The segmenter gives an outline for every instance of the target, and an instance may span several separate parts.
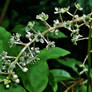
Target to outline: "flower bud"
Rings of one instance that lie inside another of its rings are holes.
[[[29,71],[28,70],[28,68],[24,67],[22,71],[25,72]]]
[[[9,88],[10,87],[8,83],[6,86],[6,88]]]
[[[16,79],[15,82],[18,83],[21,81],[18,79]]]
[[[15,73],[13,76],[14,79],[17,79],[18,77]]]

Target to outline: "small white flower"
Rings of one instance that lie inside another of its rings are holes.
[[[35,48],[35,52],[37,53],[41,53],[40,52],[39,48]]]
[[[55,47],[55,43],[56,42],[52,41],[53,42],[49,41],[46,47],[48,49],[53,48],[51,47]]]
[[[25,30],[28,31],[30,31],[33,27],[35,24],[35,22],[28,22],[27,26]]]
[[[8,53],[5,51],[4,50],[1,56],[2,60],[6,59]]]
[[[34,39],[34,34],[28,31],[27,32],[26,37],[30,40],[28,41],[32,41],[33,37]]]
[[[69,10],[69,6],[68,8],[59,8],[55,7],[55,11],[54,14],[62,13],[62,14],[68,11]]]
[[[36,19],[41,19],[39,20],[44,21],[48,19],[48,15],[42,12],[42,13],[36,16]]]
[[[83,20],[86,25],[88,25],[91,21],[91,17],[92,16],[83,14]]]
[[[66,21],[68,22],[64,22],[64,27],[70,30],[71,30],[71,25],[72,21]]]
[[[29,69],[25,67],[22,69],[23,72],[27,72],[28,70]]]
[[[80,16],[76,15],[73,17],[77,18]]]
[[[18,79],[15,80],[16,83],[20,83],[20,80]]]
[[[59,30],[57,28],[55,31],[55,35],[58,35]]]
[[[57,26],[59,24],[59,20],[58,19],[53,21],[54,22],[53,26]]]
[[[81,4],[75,4],[75,7],[79,10],[83,10],[83,8],[79,5]]]
[[[15,73],[13,76],[14,79],[17,79],[18,77]]]
[[[21,34],[17,33],[16,33],[15,37],[17,38],[14,38],[18,41],[20,41]]]
[[[11,36],[10,41],[11,46],[12,45],[17,43],[18,42],[22,42],[20,40],[21,34],[17,33],[15,35]]]
[[[11,86],[8,84],[7,83],[6,88],[9,88]]]
[[[38,32],[37,35],[36,42],[39,42],[44,43],[44,41],[43,36],[41,32]]]

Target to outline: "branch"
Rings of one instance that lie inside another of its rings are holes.
[[[72,88],[79,83],[83,81],[83,79],[82,79],[78,81],[73,84],[67,88],[64,92],[67,92]]]
[[[92,31],[92,22],[91,20],[89,32],[89,36],[88,39],[89,37],[88,42],[88,77],[87,88],[87,92],[89,92],[90,79],[90,75],[91,67],[91,52],[90,54],[92,43],[91,39]]]
[[[8,7],[10,3],[10,0],[6,0],[5,4],[0,17],[0,25],[1,25],[3,21],[7,11]]]

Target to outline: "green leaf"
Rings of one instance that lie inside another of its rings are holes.
[[[54,77],[56,82],[65,81],[63,80],[68,80],[72,79],[71,75],[66,71],[65,70],[57,69],[52,69],[54,70],[50,70],[50,74],[51,72]]]
[[[9,42],[8,44],[11,34],[8,32],[2,27],[0,27],[0,40],[2,40],[4,50],[8,51],[9,45],[8,46]]]
[[[43,32],[44,31],[47,29],[43,23],[41,22],[39,22],[35,21],[35,26],[33,28],[37,31]]]
[[[55,48],[52,48],[48,50],[46,48],[41,51],[39,55],[40,59],[42,60],[55,59],[59,58],[61,56],[65,56],[69,54],[70,54],[70,52],[61,48],[57,47],[53,47]]]
[[[6,32],[6,29],[2,27],[0,27],[0,39],[2,42],[3,50],[8,52],[9,55],[17,55],[22,47],[20,46],[13,46],[11,49],[9,43],[11,35],[7,30]]]
[[[48,73],[49,69],[48,71],[48,66],[46,62],[42,61],[39,61],[38,63],[31,66],[29,66],[29,69],[27,73],[22,73],[24,72],[20,73],[19,72],[19,77],[20,75],[21,79],[23,79],[23,83],[25,88],[30,92],[44,92],[42,91],[46,88],[48,81]]]
[[[54,77],[52,73],[50,71],[49,76],[49,83],[51,86],[53,90],[53,92],[57,92],[58,88],[58,86],[57,82],[56,82]]]
[[[53,34],[55,33],[48,33],[48,37],[51,38],[58,39],[63,38],[67,38],[67,37],[64,33],[59,31],[58,34],[58,35]]]
[[[77,64],[78,66],[82,64],[81,62],[75,59],[71,58],[67,58],[65,59],[58,59],[57,61],[62,64],[70,68],[71,68],[76,72],[78,72],[78,70],[76,66]]]
[[[0,88],[1,92],[26,92],[24,88],[18,85],[14,86],[14,85],[9,88],[8,89],[3,86],[5,85],[0,84]]]
[[[12,32],[18,33],[22,35],[24,37],[26,33],[25,28],[25,26],[21,24],[17,24],[12,30]]]

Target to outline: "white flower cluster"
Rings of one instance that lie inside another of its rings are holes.
[[[39,31],[35,33],[29,32],[31,31],[25,31],[27,32],[26,37],[30,40],[28,41],[32,41],[35,37],[35,41],[38,42],[42,43],[42,44],[46,42],[47,44],[46,48],[47,47],[48,48],[51,42],[51,46],[52,44],[53,43],[54,45],[52,47],[55,45],[53,42],[50,41],[50,42],[45,38],[40,31]],[[51,30],[51,32],[55,32],[56,36],[58,34],[58,30]]]
[[[7,67],[8,69],[11,63],[11,61],[12,60],[8,59],[12,57],[7,56],[8,53],[4,51],[3,51],[2,55],[0,57],[2,61],[2,68],[1,66],[0,72],[5,73],[6,73],[8,72]]]
[[[76,3],[78,4],[75,4],[76,9],[80,10],[80,11],[84,9],[79,5],[81,4]]]
[[[24,54],[20,57],[19,61],[20,59],[19,64],[22,65],[24,68],[27,64],[31,63],[34,63],[38,61],[39,60],[41,59],[37,57],[37,54],[41,53],[40,52],[39,47],[30,47],[32,48],[28,48],[28,51],[23,53]]]
[[[28,22],[26,29],[24,30],[29,31],[33,28],[33,27],[35,24],[35,22],[30,22],[32,21]]]
[[[83,36],[79,34],[79,29],[75,29],[77,30],[72,30],[71,37],[72,37],[72,41],[76,46],[77,44],[77,40],[78,42],[79,38],[83,37]]]
[[[83,19],[84,23],[88,26],[91,21],[91,15],[89,14],[87,15],[83,14]]]
[[[20,41],[21,34],[17,33],[16,34],[12,36],[10,40],[10,44],[12,45],[16,44],[21,43],[21,39]]]
[[[48,19],[48,15],[42,12],[42,13],[36,16],[36,19],[40,19],[42,21],[46,21]]]
[[[11,78],[6,78],[2,81],[4,81],[4,86],[5,84],[6,88],[9,88],[11,82],[13,81],[17,83],[21,82],[20,81],[20,79],[19,79],[17,74],[15,73],[16,71],[15,72],[16,65],[16,63],[19,67],[23,72],[27,72],[28,70],[27,65],[31,63],[33,63],[33,64],[41,59],[38,56],[38,55],[40,52],[40,48],[35,46],[31,46],[30,48],[30,44],[28,47],[27,44],[32,42],[32,41],[36,42],[45,43],[47,44],[46,48],[49,49],[52,47],[55,47],[55,42],[52,41],[52,42],[46,39],[44,35],[39,31],[34,30],[33,27],[35,26],[35,22],[28,22],[26,29],[25,27],[26,33],[25,37],[30,41],[27,43],[23,43],[20,38],[21,38],[21,34],[17,33],[15,35],[11,36],[11,37],[10,41],[11,45],[17,44],[16,45],[20,44],[18,45],[23,45],[25,49],[26,45],[27,46],[26,50],[24,50],[19,58],[17,57],[12,56],[8,56],[8,53],[4,51],[1,56],[0,56],[3,62],[2,63],[2,68],[0,69],[0,73],[4,74],[8,74],[7,75],[11,73],[13,75],[9,77]],[[42,12],[42,13],[36,16],[36,18],[41,20],[42,21],[46,21],[48,19],[48,15],[46,15],[46,14]],[[55,25],[54,23],[54,26],[60,23],[59,22],[57,19],[57,24],[54,20]],[[16,62],[16,58],[18,58],[18,61]]]
[[[60,13],[62,14],[69,11],[69,7],[67,8],[59,8],[55,7],[55,11],[54,14],[59,14],[57,13],[61,14]]]

